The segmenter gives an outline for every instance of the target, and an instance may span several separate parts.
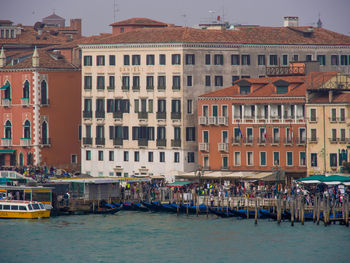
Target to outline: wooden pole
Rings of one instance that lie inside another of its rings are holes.
[[[257,198],[255,198],[255,225],[257,225],[258,221],[258,215],[257,202]]]
[[[281,201],[280,196],[277,201],[277,210],[276,208],[277,212],[277,223],[280,224],[281,222]]]
[[[327,197],[324,198],[323,207],[323,211],[324,225],[327,226]]]
[[[196,209],[196,214],[198,217],[199,213],[199,197],[200,196],[196,195],[196,200],[197,204]]]
[[[207,195],[206,200],[207,201],[206,204],[207,202],[206,209],[207,217],[208,219],[209,209],[209,195]]]
[[[179,214],[179,194],[177,191],[176,196],[176,201],[177,213],[177,217]]]
[[[313,207],[313,220],[314,224],[316,220],[316,208],[317,198],[319,197],[315,196]]]
[[[187,217],[188,215],[189,201],[190,200],[185,200],[187,201],[186,212]]]
[[[229,197],[227,197],[227,209],[226,207],[227,217],[229,214]]]
[[[346,200],[345,213],[345,223],[348,228],[349,226],[349,200],[347,196],[346,198],[345,202]]]
[[[316,206],[317,216],[317,225],[319,225],[320,217],[320,209],[321,199],[320,195],[317,199],[317,205],[316,203],[317,208]]]
[[[304,199],[302,196],[301,205],[301,221],[302,225],[304,225],[304,221],[305,217],[304,218],[305,214],[305,209],[304,211],[305,207]]]
[[[292,200],[291,205],[291,226],[294,226],[294,204],[295,200]]]

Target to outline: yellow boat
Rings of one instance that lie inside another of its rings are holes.
[[[24,219],[50,218],[50,210],[46,209],[42,203],[33,201],[6,200],[0,200],[0,218]]]

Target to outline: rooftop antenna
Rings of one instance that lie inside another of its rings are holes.
[[[213,15],[214,17],[214,15],[216,11],[212,10],[207,11],[211,14],[211,22],[215,21]]]
[[[185,28],[187,25],[187,14],[182,14],[181,16],[183,17],[184,21]]]
[[[117,14],[118,10],[119,12],[117,0],[114,0],[114,5],[113,12],[114,18],[114,22],[116,22]]]

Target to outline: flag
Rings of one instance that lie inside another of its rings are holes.
[[[239,122],[238,124],[238,128],[241,139],[243,139],[243,137],[240,127]]]
[[[264,137],[266,141],[267,138],[267,129],[266,124],[265,122],[264,131]]]
[[[293,139],[293,131],[291,123],[290,124],[290,130],[291,142]]]

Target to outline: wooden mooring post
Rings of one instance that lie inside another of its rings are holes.
[[[258,210],[257,206],[258,206],[257,198],[255,198],[255,225],[257,225],[258,221]]]
[[[277,223],[280,224],[281,222],[281,201],[280,196],[277,200],[276,204],[277,208],[276,207],[277,215]]]
[[[317,199],[316,207],[317,217],[317,225],[319,225],[320,219],[320,212],[321,208],[320,210],[321,201],[321,197],[319,196]]]
[[[304,225],[305,215],[305,206],[304,197],[302,197],[301,200],[301,208],[300,206],[301,210],[301,224]]]
[[[199,195],[196,195],[196,214],[198,218],[199,212]]]
[[[206,208],[206,215],[208,219],[209,211],[209,194],[206,198],[206,205],[207,203]]]
[[[247,219],[249,219],[249,198],[247,198],[247,202],[246,209]]]
[[[349,197],[346,197],[345,200],[345,224],[348,228],[349,226]]]
[[[290,206],[291,220],[291,226],[294,226],[294,204],[295,200],[292,200]]]

